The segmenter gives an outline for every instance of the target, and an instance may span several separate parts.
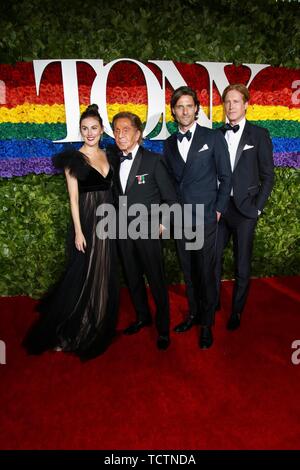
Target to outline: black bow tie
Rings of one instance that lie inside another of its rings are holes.
[[[188,141],[191,139],[192,135],[191,131],[189,129],[187,132],[183,134],[184,133],[178,132],[177,134],[177,138],[181,143],[182,141],[185,137],[186,137]]]
[[[226,131],[230,131],[231,130],[235,133],[239,130],[240,126],[237,124],[233,126],[232,126],[228,123],[227,123],[223,126],[222,130],[225,134]]]
[[[124,162],[126,160],[132,160],[133,156],[132,158],[132,153],[128,153],[127,155],[123,155],[123,153],[120,157],[120,163]]]

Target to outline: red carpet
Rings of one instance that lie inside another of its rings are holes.
[[[247,306],[239,331],[229,332],[224,328],[229,312],[232,282],[223,283],[222,311],[217,314],[214,346],[209,350],[203,351],[198,348],[196,328],[184,334],[172,334],[170,348],[166,351],[158,351],[155,344],[156,334],[154,327],[146,328],[136,335],[129,337],[118,335],[114,343],[103,356],[83,364],[75,357],[62,353],[49,352],[40,357],[27,357],[19,344],[34,317],[34,301],[26,297],[0,298],[0,339],[6,343],[6,364],[0,365],[0,424],[0,449],[204,449],[298,449],[300,439],[300,403],[299,399],[300,365],[293,365],[291,361],[293,340],[300,339],[300,277],[253,279]],[[182,286],[174,286],[170,288],[172,326],[181,319],[186,307]],[[125,288],[121,295],[120,329],[135,318]]]

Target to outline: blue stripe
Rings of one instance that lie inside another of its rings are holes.
[[[22,158],[23,159],[38,157],[50,157],[72,146],[77,149],[82,145],[82,142],[77,142],[65,144],[59,143],[54,144],[53,142],[45,139],[31,139],[29,140],[0,140],[0,159]],[[274,153],[285,152],[300,152],[300,138],[273,138]],[[145,139],[143,145],[148,149],[158,153],[162,153],[164,141],[157,141]],[[114,139],[107,137],[101,141],[101,147],[104,148],[114,143]]]

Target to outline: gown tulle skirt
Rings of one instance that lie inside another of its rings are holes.
[[[111,203],[111,190],[82,192],[79,196],[79,209],[82,229],[87,245],[84,253],[77,250],[74,243],[74,228],[70,229],[67,241],[67,266],[61,278],[39,303],[37,309],[40,313],[39,318],[28,333],[23,343],[29,354],[40,354],[46,350],[57,349],[76,353],[82,360],[92,358],[104,352],[110,344],[115,333],[118,305],[118,295],[117,258],[115,241],[108,238],[103,239],[97,236],[96,227],[100,219],[96,217],[96,208],[103,203]]]

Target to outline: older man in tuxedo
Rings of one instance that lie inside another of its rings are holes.
[[[216,269],[218,292],[220,297],[221,272],[223,251],[232,235],[233,241],[233,251],[235,266],[235,281],[233,293],[231,314],[227,324],[227,330],[235,330],[240,327],[241,316],[244,309],[248,293],[250,274],[253,239],[258,218],[263,210],[274,184],[274,170],[271,138],[267,130],[248,122],[245,117],[249,99],[249,91],[243,84],[232,84],[225,88],[222,97],[225,113],[228,121],[223,130],[229,148],[231,166],[233,174],[230,201],[227,211],[222,215],[219,222],[217,242],[217,265]]]
[[[193,230],[198,224],[196,217],[197,205],[204,204],[204,242],[201,249],[193,250],[187,249],[186,239],[183,233],[182,239],[177,241],[178,253],[187,287],[187,294],[189,305],[189,312],[187,318],[174,328],[176,332],[184,332],[191,328],[195,323],[201,323],[201,330],[199,342],[200,349],[208,349],[213,343],[212,328],[217,300],[216,294],[215,261],[216,237],[218,220],[225,211],[228,203],[231,185],[231,172],[228,151],[224,137],[220,130],[216,131],[200,126],[196,121],[200,104],[195,91],[189,87],[184,86],[175,90],[171,98],[171,110],[179,128],[178,133],[172,135],[166,140],[164,154],[170,173],[174,180],[179,200],[183,206],[191,204],[193,216]]]
[[[128,212],[135,204],[142,204],[149,214],[140,228],[140,236],[119,237],[118,244],[127,283],[133,304],[136,311],[136,321],[131,324],[124,330],[124,334],[130,335],[138,333],[141,329],[151,324],[152,320],[147,298],[147,294],[144,279],[145,273],[156,305],[156,326],[158,331],[157,348],[162,349],[167,349],[170,343],[169,330],[169,302],[163,263],[161,240],[151,232],[150,227],[152,214],[152,205],[159,205],[164,202],[170,205],[176,202],[176,193],[162,156],[149,151],[141,146],[142,134],[142,123],[138,116],[129,112],[121,112],[114,116],[112,124],[116,145],[115,149],[110,150],[109,160],[113,163],[115,175],[114,184],[117,203],[127,205]],[[131,224],[132,218],[128,217],[125,222],[126,228]],[[126,195],[126,202],[119,198]],[[119,210],[123,209],[119,206]]]

